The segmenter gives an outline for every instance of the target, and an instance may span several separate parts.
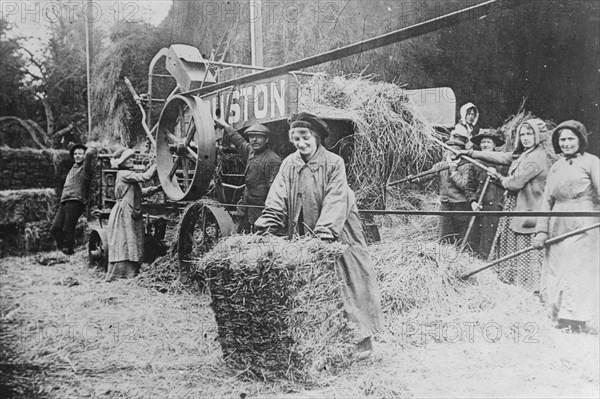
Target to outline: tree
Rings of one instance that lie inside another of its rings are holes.
[[[70,12],[63,12],[50,26],[51,36],[43,57],[38,58],[22,44],[22,40],[13,40],[3,39],[3,52],[7,52],[7,66],[13,73],[8,75],[10,89],[17,92],[9,93],[3,90],[3,103],[8,105],[2,109],[3,118],[1,122],[13,126],[17,124],[26,129],[37,147],[67,147],[70,142],[78,142],[85,138],[80,126],[87,124],[87,92],[85,50],[85,21],[79,13],[72,20],[66,21],[71,16]],[[99,48],[101,36],[95,35],[94,40]],[[3,33],[7,27],[3,22]],[[20,97],[24,100],[14,100]]]
[[[141,114],[134,102],[124,83],[123,77],[130,79],[134,87],[140,95],[147,91],[148,67],[153,57],[165,44],[158,31],[153,27],[145,23],[121,21],[115,24],[109,35],[110,43],[98,56],[98,60],[94,67],[92,99],[94,105],[93,122],[94,129],[92,133],[94,138],[114,140],[118,140],[124,145],[132,145],[144,140],[146,135],[141,126]]]

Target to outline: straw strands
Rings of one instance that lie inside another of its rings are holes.
[[[340,154],[347,151],[351,154],[348,169],[350,184],[356,192],[358,202],[361,208],[370,209],[380,209],[385,205],[386,185],[388,179],[402,178],[410,174],[415,174],[430,167],[440,156],[440,150],[430,138],[436,131],[421,116],[417,107],[408,97],[403,89],[398,85],[374,81],[360,76],[330,78],[323,75],[317,75],[307,85],[300,99],[300,109],[308,111],[323,117],[342,117],[353,121],[355,125],[355,133],[342,139],[340,143]]]
[[[344,316],[343,303],[341,297],[341,278],[336,275],[336,264],[344,249],[344,245],[337,243],[327,244],[315,238],[304,238],[288,241],[278,237],[246,236],[234,236],[220,243],[199,263],[200,270],[204,270],[212,301],[211,305],[218,325],[218,338],[226,363],[252,377],[267,380],[283,378],[300,382],[309,382],[324,370],[331,372],[342,365],[350,356],[358,339],[357,332]]]

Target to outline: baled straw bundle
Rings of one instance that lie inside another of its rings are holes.
[[[226,363],[256,378],[268,379],[285,378],[301,382],[309,382],[324,369],[331,371],[340,366],[351,354],[358,337],[356,328],[345,319],[341,291],[342,278],[336,275],[336,264],[344,249],[341,243],[326,243],[314,238],[305,238],[289,241],[276,237],[266,237],[252,235],[231,237],[217,245],[200,263],[200,268],[204,270],[212,301],[211,305],[218,325],[218,338]]]
[[[54,189],[48,188],[44,189],[8,190],[0,191],[0,225],[19,224],[36,221],[51,220],[56,202],[56,195]]]
[[[73,162],[68,151],[63,150],[45,149],[41,150],[28,148],[23,148],[15,149],[2,146],[0,149],[0,190],[9,190],[35,188],[43,188],[47,187],[56,188],[65,177]]]
[[[25,223],[23,230],[23,241],[25,246],[24,250],[27,252],[34,252],[52,250],[55,248],[55,244],[50,232],[52,222],[48,221],[39,221],[37,222],[33,222]],[[75,245],[78,246],[88,242],[88,233],[89,233],[87,220],[85,218],[81,218],[76,225],[75,234]]]
[[[349,147],[350,158],[348,169],[350,184],[356,193],[360,209],[380,209],[385,206],[386,196],[386,184],[389,179],[397,179],[426,170],[441,156],[440,148],[429,138],[435,135],[435,129],[421,116],[418,108],[406,94],[405,90],[399,86],[391,83],[376,82],[361,76],[329,78],[318,74],[303,88],[300,100],[300,109],[312,112],[322,117],[339,117],[351,120],[355,126],[355,133],[342,139],[340,143],[340,153],[346,152],[345,147]]]

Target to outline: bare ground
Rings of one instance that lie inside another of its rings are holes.
[[[79,251],[65,263],[48,266],[40,265],[35,257],[0,259],[0,378],[0,397],[99,398],[162,398],[245,397],[330,398],[366,397],[381,398],[422,397],[599,397],[599,336],[567,333],[552,328],[540,311],[523,316],[507,297],[507,305],[490,311],[463,315],[433,324],[430,320],[406,319],[397,315],[386,315],[390,331],[377,338],[374,356],[369,359],[353,363],[339,375],[324,375],[317,385],[305,387],[284,381],[270,383],[244,380],[226,366],[216,340],[216,327],[207,295],[195,293],[163,294],[140,285],[137,280],[105,283],[101,274],[87,268],[83,252]],[[536,298],[526,298],[532,305]]]

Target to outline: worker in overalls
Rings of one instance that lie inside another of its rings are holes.
[[[250,205],[250,207],[240,207],[241,219],[238,225],[238,233],[247,233],[252,232],[254,223],[261,214],[269,189],[279,170],[281,163],[281,158],[273,151],[268,146],[271,134],[270,130],[266,126],[257,123],[246,129],[245,134],[248,138],[248,142],[236,131],[222,119],[216,121],[224,130],[224,134],[234,145],[246,163],[245,174],[245,191],[239,205]]]

